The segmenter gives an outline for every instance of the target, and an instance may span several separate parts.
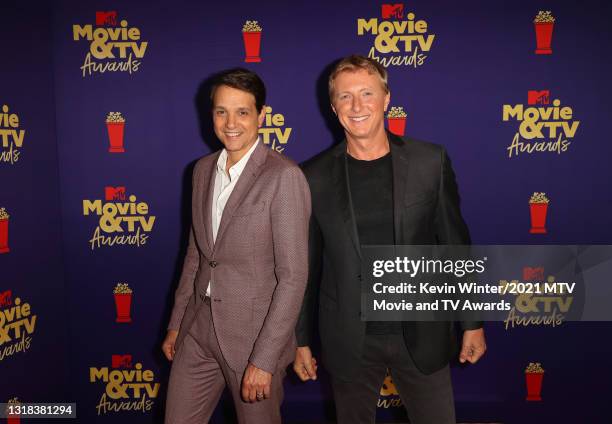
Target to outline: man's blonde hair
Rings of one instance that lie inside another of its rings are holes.
[[[330,99],[333,99],[334,82],[338,75],[343,72],[356,72],[360,70],[366,70],[369,74],[373,74],[379,77],[385,93],[389,93],[388,80],[388,74],[386,69],[375,60],[361,55],[351,55],[341,60],[334,68],[329,76],[328,87]]]

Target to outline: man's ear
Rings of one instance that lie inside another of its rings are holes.
[[[267,105],[263,105],[258,117],[258,127],[262,127],[265,117],[266,113]]]
[[[384,110],[387,111],[388,106],[390,102],[391,95],[390,92],[388,92],[385,97],[384,106]]]
[[[334,104],[330,104],[332,110],[335,115],[337,116],[337,112],[334,106],[332,105]]]

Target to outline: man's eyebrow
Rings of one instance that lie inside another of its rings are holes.
[[[346,91],[339,91],[335,94],[338,95],[347,93],[349,94],[352,92],[350,91],[344,90]],[[357,90],[359,92],[366,90],[370,90],[373,88],[369,87],[364,87]]]

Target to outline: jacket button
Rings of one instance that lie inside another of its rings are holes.
[[[362,276],[360,273],[357,277],[357,278],[359,281],[363,281]]]
[[[217,266],[218,262],[213,260],[214,261],[210,261],[209,263],[210,267],[215,268]]]

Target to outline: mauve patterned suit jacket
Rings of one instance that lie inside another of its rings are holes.
[[[193,173],[192,224],[188,247],[168,329],[180,329],[175,348],[179,349],[202,303],[200,294],[205,294],[207,284],[211,281],[211,306],[214,327],[223,356],[231,368],[237,372],[243,372],[249,361],[261,369],[273,373],[280,367],[286,367],[294,357],[295,347],[294,329],[301,306],[307,280],[308,266],[308,229],[311,210],[311,198],[307,182],[302,172],[294,162],[258,143],[225,206],[215,243],[213,243],[211,214],[215,172],[219,152],[204,157],[197,162]]]

